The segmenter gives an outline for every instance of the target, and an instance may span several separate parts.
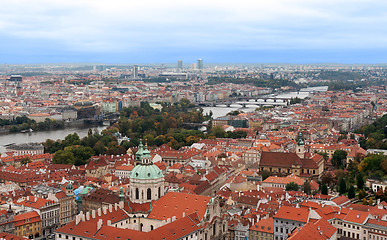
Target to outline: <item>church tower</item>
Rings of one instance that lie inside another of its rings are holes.
[[[298,137],[296,149],[296,153],[300,158],[304,158],[305,154],[305,149],[303,137],[302,133],[300,132]]]
[[[73,187],[72,182],[71,184],[70,180],[66,187],[66,192],[65,192],[67,196],[74,196]]]
[[[136,165],[133,169],[130,174],[130,186],[129,193],[130,201],[134,203],[139,203],[139,204],[151,202],[153,200],[157,200],[164,195],[164,176],[162,172],[153,162],[151,158],[150,152],[146,144],[145,149],[141,141],[136,156]]]

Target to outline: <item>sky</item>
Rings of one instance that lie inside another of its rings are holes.
[[[177,0],[16,0],[9,1],[3,0],[0,9],[0,64],[57,63],[140,63],[172,63],[182,59],[186,63],[194,63],[199,58],[209,63],[361,63],[367,64],[387,63],[387,1],[379,0],[198,0],[191,1]]]

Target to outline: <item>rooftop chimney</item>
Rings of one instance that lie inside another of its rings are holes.
[[[96,216],[96,214],[95,209],[94,211],[93,209],[91,215],[94,220]]]
[[[118,208],[118,204],[116,202],[114,206],[115,210],[116,212]]]
[[[107,226],[111,226],[111,220],[107,220]]]
[[[107,208],[106,207],[102,207],[103,214],[106,215],[107,213]]]
[[[101,216],[101,208],[98,208],[97,211],[98,216]]]
[[[90,212],[86,212],[86,220],[88,220],[89,222],[90,218]]]
[[[99,219],[97,223],[97,230],[100,230],[103,224],[103,220],[101,219]]]
[[[112,205],[110,203],[108,210],[109,208],[109,212],[112,213]]]

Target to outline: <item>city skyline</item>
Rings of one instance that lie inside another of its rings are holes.
[[[179,60],[186,62],[194,62],[200,57],[207,63],[296,63],[300,64],[321,63],[352,63],[369,64],[386,63],[387,47],[385,43],[387,36],[382,30],[387,20],[384,13],[387,8],[387,3],[379,1],[309,1],[301,0],[295,1],[279,0],[267,2],[257,1],[253,2],[245,0],[236,4],[230,1],[212,1],[208,3],[202,0],[184,3],[171,0],[161,2],[149,0],[139,2],[111,1],[52,1],[40,0],[32,2],[24,1],[3,3],[0,16],[0,64],[57,63],[84,63],[88,62],[109,63],[146,63],[175,62]]]

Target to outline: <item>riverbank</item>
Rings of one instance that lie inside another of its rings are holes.
[[[91,127],[98,126],[100,125],[93,125],[87,124],[83,121],[85,120],[73,120],[75,121],[67,122],[65,120],[64,125],[64,127],[62,128],[47,130],[35,130],[32,132],[38,132],[51,131],[62,130],[68,128],[72,128],[79,127],[81,128],[91,126]],[[5,126],[0,128],[0,135],[15,134],[10,132],[10,128],[13,126]],[[27,133],[29,133],[28,131]]]
[[[77,133],[81,139],[88,134],[89,129],[96,130],[100,132],[108,126],[92,125],[82,125],[76,126],[70,125],[72,126],[61,129],[45,131],[39,131],[27,133],[10,133],[2,134],[0,138],[0,155],[6,152],[5,151],[4,145],[15,143],[18,144],[32,142],[43,142],[49,139],[55,140],[59,139],[63,139],[70,134]]]

